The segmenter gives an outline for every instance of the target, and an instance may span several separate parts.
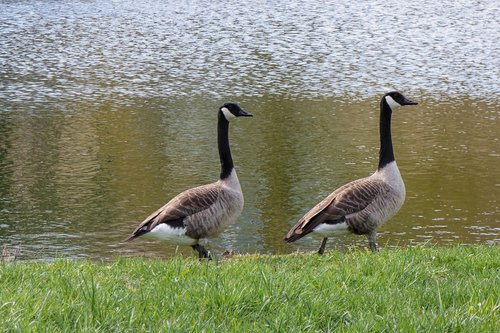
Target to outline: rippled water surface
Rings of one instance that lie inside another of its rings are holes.
[[[216,142],[216,112],[222,102],[237,101],[255,116],[231,124],[231,146],[246,200],[244,212],[236,224],[209,244],[212,250],[234,249],[240,251],[276,253],[316,249],[319,240],[309,237],[290,246],[280,239],[298,218],[339,185],[375,171],[378,154],[378,103],[382,93],[397,88],[420,105],[399,110],[393,116],[393,135],[397,160],[407,188],[407,198],[401,212],[380,229],[380,246],[403,246],[427,242],[439,244],[500,243],[500,171],[499,116],[500,104],[500,5],[494,1],[387,1],[322,3],[317,1],[185,2],[178,3],[117,1],[0,1],[0,244],[21,250],[22,258],[89,257],[106,258],[121,255],[169,256],[177,248],[147,240],[125,245],[119,243],[139,221],[183,189],[216,180],[219,170]],[[364,237],[346,236],[331,241],[330,247],[367,246]],[[177,250],[191,254],[190,248]]]

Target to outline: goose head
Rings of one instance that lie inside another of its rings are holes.
[[[408,99],[400,93],[396,91],[392,91],[384,95],[383,99],[387,104],[391,110],[395,110],[397,108],[401,106],[410,105],[415,105],[419,104]]]
[[[220,112],[222,113],[226,120],[230,121],[235,118],[238,117],[250,117],[254,116],[250,113],[241,108],[238,104],[234,103],[225,103],[224,105],[220,107]]]

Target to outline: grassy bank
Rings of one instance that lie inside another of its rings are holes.
[[[282,256],[238,256],[226,261],[199,262],[194,258],[175,258],[164,261],[145,259],[120,259],[111,263],[96,263],[88,261],[57,261],[50,263],[0,263],[0,331],[35,331],[66,332],[70,331],[135,332],[139,331],[172,332],[206,331],[257,332],[261,331],[282,332],[366,331],[437,332],[500,332],[500,246],[462,246],[444,248],[422,247],[383,251],[375,254],[357,250],[347,253],[329,252],[322,256],[311,254],[301,254]]]

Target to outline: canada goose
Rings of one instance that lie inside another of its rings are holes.
[[[392,111],[401,106],[418,104],[405,98],[401,93],[394,91],[386,94],[382,97],[380,105],[380,148],[378,169],[371,176],[353,181],[337,189],[304,215],[286,235],[284,241],[293,242],[312,232],[316,232],[324,237],[317,253],[323,254],[328,238],[338,233],[348,232],[367,236],[371,251],[377,251],[376,238],[376,229],[393,216],[402,207],[405,197],[405,187],[395,160],[391,135],[391,119]]]
[[[228,136],[229,122],[237,117],[251,117],[252,115],[234,103],[227,103],[220,107],[218,114],[218,145],[221,167],[220,177],[217,182],[189,189],[179,194],[162,207],[146,218],[125,241],[129,241],[146,234],[178,245],[189,245],[198,252],[200,258],[210,258],[209,252],[200,244],[200,240],[216,236],[229,225],[235,222],[237,218],[242,212],[244,201],[239,181],[234,166],[230,149]]]

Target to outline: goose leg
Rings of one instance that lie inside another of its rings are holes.
[[[318,251],[318,254],[322,255],[324,252],[325,248],[328,238],[326,237],[324,238],[323,239],[321,245]]]
[[[374,231],[368,235],[369,245],[370,248],[372,252],[378,252],[378,250],[376,242],[376,232]]]
[[[192,248],[198,252],[199,258],[200,259],[206,259],[211,260],[211,258],[210,254],[203,246],[199,244],[194,244],[196,245],[192,245]]]

